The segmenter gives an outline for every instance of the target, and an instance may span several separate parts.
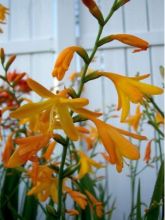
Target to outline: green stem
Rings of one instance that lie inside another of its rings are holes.
[[[163,118],[164,116],[164,114],[159,107],[155,102],[153,98],[148,99],[150,100],[150,101],[158,112],[160,113]]]
[[[163,137],[164,137],[164,133],[157,127],[157,123],[156,125],[153,121],[149,121],[148,123],[153,126],[158,133]]]
[[[94,46],[93,50],[89,58],[88,64],[87,62],[85,65],[84,70],[82,74],[80,85],[77,95],[79,98],[83,89],[84,83],[84,79],[89,65],[94,57],[95,54],[98,48],[98,43],[100,39],[103,29],[106,24],[112,16],[115,11],[114,11],[113,7],[116,3],[116,1],[115,1],[110,11],[110,12],[105,20],[103,25],[99,25],[99,29],[96,40]]]
[[[160,135],[158,134],[157,142],[158,144],[159,149],[160,159],[161,163],[163,163],[163,157],[162,148],[160,140]]]
[[[149,120],[149,122],[148,123],[153,126],[158,133],[163,137],[164,137],[164,134],[159,128],[153,117],[151,117],[151,115],[148,109],[148,107],[145,103],[144,105],[146,110],[146,114]]]
[[[84,79],[87,72],[89,66],[92,60],[93,59],[98,48],[98,43],[100,39],[103,29],[104,26],[109,20],[111,16],[112,16],[114,12],[113,7],[112,8],[110,12],[105,21],[104,25],[103,25],[99,25],[99,29],[94,46],[94,47],[87,63],[85,63],[84,69],[82,75],[81,80],[78,91],[77,96],[78,97],[80,97],[85,83],[84,84]],[[67,149],[69,145],[69,138],[67,138],[66,144],[63,148],[62,158],[59,172],[58,183],[58,208],[57,212],[59,219],[60,220],[62,220],[62,215],[61,215],[63,207],[62,206],[62,194],[63,176],[63,171],[66,157],[67,151]]]
[[[62,193],[63,177],[63,171],[65,163],[65,161],[67,153],[67,149],[69,142],[69,138],[67,138],[66,145],[63,146],[63,150],[62,155],[61,163],[59,171],[58,184],[58,208],[57,212],[58,218],[60,220],[62,219],[62,215],[61,214],[63,210],[62,203]]]
[[[88,68],[90,63],[91,63],[92,60],[98,48],[98,47],[97,45],[103,30],[103,25],[102,27],[100,24],[98,33],[93,50],[89,58],[89,59],[88,63],[86,63],[83,71],[80,84],[79,89],[77,95],[77,97],[80,97],[83,89],[84,83],[84,79]]]

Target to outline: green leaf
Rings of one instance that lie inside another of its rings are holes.
[[[136,219],[141,220],[142,219],[141,210],[141,192],[140,179],[139,180],[138,187],[137,196],[137,200],[136,215]]]
[[[79,163],[77,164],[71,165],[66,168],[63,173],[63,178],[70,176],[76,171],[79,169],[80,165]]]
[[[160,211],[160,204],[161,200],[163,197],[164,180],[164,162],[163,162],[160,167],[159,171],[155,185],[149,209],[146,214],[146,220],[158,220]]]
[[[0,210],[2,218],[6,219],[14,220],[18,218],[17,214],[18,212],[18,193],[19,183],[21,175],[21,173],[14,169],[6,169],[4,179],[3,184],[1,188],[0,203]]]
[[[23,211],[22,216],[23,216],[25,220],[36,220],[37,214],[38,203],[37,199],[33,196],[26,196],[25,199]]]

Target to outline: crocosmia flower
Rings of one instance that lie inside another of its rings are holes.
[[[123,130],[119,128],[117,128],[111,125],[106,123],[95,117],[85,109],[79,109],[79,114],[81,114],[92,121],[95,125],[96,125],[100,141],[102,142],[108,154],[110,164],[116,164],[116,168],[118,172],[121,172],[123,167],[123,157],[127,158],[131,160],[137,160],[140,158],[140,154],[138,148],[123,136],[124,135],[137,139],[142,140],[146,140],[146,137]]]
[[[149,77],[149,74],[139,76],[135,77],[129,77],[120,75],[115,73],[105,72],[97,72],[98,75],[106,77],[111,80],[114,84],[116,88],[118,95],[118,110],[122,109],[121,120],[121,122],[124,122],[128,115],[130,110],[130,102],[135,103],[140,103],[142,104],[144,99],[152,96],[153,95],[157,95],[163,93],[163,89],[156,86],[155,86],[145,83],[139,81],[148,77]]]
[[[55,63],[54,68],[52,72],[52,76],[57,78],[58,80],[62,80],[65,74],[65,73],[68,69],[70,65],[72,59],[75,52],[81,56],[85,61],[88,60],[88,56],[86,52],[83,48],[76,46],[70,46],[72,47],[65,48],[59,55]]]
[[[39,95],[44,98],[46,98],[47,99],[36,103],[31,102],[22,106],[16,110],[11,113],[10,116],[19,119],[29,118],[30,117],[35,116],[45,111],[49,111],[49,131],[47,132],[50,132],[55,128],[60,126],[69,137],[73,140],[78,140],[78,134],[76,129],[73,123],[72,118],[70,114],[69,109],[73,110],[77,108],[80,108],[88,104],[88,100],[84,98],[79,98],[71,99],[62,97],[64,96],[56,95],[54,94],[41,85],[35,81],[29,78],[27,81],[29,87],[33,90]]]
[[[142,112],[140,112],[140,105],[138,105],[136,109],[135,115],[133,115],[128,117],[125,122],[129,124],[131,126],[132,126],[135,131],[137,131],[139,124],[142,114]]]

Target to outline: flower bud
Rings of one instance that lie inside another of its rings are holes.
[[[2,65],[3,65],[5,60],[5,56],[4,49],[2,47],[0,50],[0,57]]]
[[[6,64],[5,69],[7,72],[9,68],[16,58],[16,55],[12,55],[9,59],[7,63]]]
[[[104,19],[102,14],[98,6],[97,5],[94,0],[82,0],[82,1],[87,8],[88,8],[90,12],[98,21],[100,25],[104,25]]]

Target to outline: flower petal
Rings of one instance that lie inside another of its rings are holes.
[[[46,98],[56,97],[54,94],[40,84],[34,80],[30,78],[29,79],[28,77],[27,82],[30,88],[34,91],[40,96]]]
[[[51,99],[48,100],[36,103],[29,103],[22,106],[16,110],[10,113],[10,117],[16,118],[18,119],[27,118],[32,116],[36,116],[35,115],[40,113],[41,111],[51,108],[51,107],[53,104]]]
[[[162,94],[164,90],[163,89],[156,86],[151,85],[146,83],[138,82],[134,80],[131,80],[130,83],[134,86],[142,91],[143,94],[144,92],[144,94],[149,96],[154,95]]]
[[[62,128],[65,132],[71,139],[71,140],[75,140],[74,141],[78,140],[78,134],[76,129],[74,125],[71,117],[67,107],[62,105],[58,105],[57,110],[58,115],[59,113],[60,123]]]
[[[125,94],[120,91],[120,95],[121,99],[122,109],[121,120],[119,121],[124,122],[129,113],[130,109],[130,102],[128,98]]]

